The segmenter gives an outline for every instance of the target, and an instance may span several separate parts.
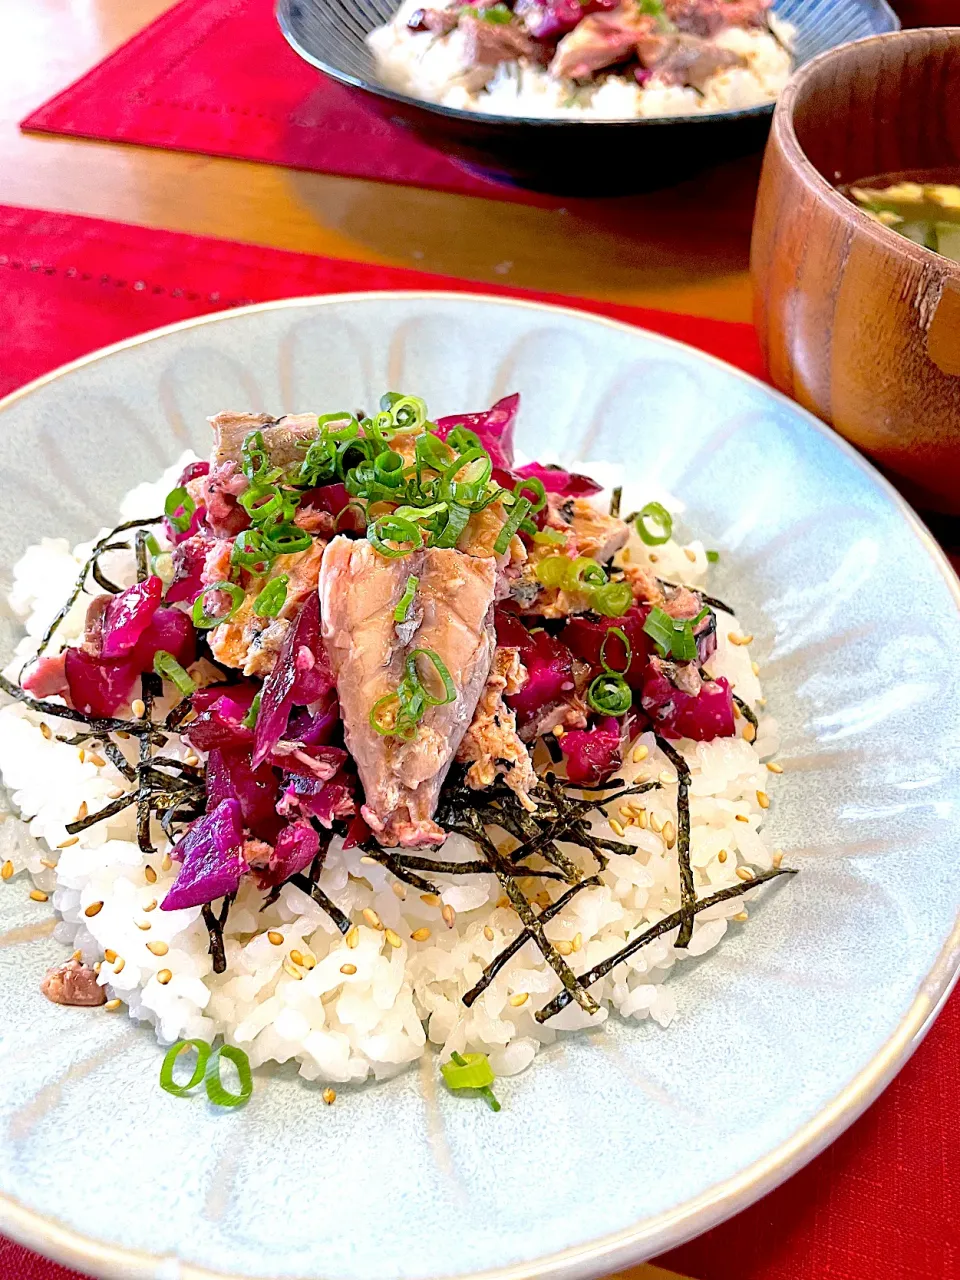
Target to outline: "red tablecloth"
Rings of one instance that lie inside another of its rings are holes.
[[[254,160],[314,171],[409,184],[526,203],[561,203],[476,176],[399,126],[388,123],[363,106],[361,99],[302,60],[286,43],[275,20],[273,0],[182,0],[87,74],[31,114],[21,124],[31,130]]]
[[[916,1056],[880,1100],[836,1144],[792,1180],[740,1216],[663,1259],[662,1264],[704,1280],[948,1280],[960,1277],[960,1121],[955,1103],[960,1094],[960,1001],[954,998]],[[369,266],[56,214],[0,207],[0,294],[5,322],[0,327],[0,390],[5,391],[101,345],[162,324],[243,303],[293,295],[367,289],[475,289],[470,283],[399,269]],[[621,306],[485,288],[484,292],[564,302],[683,339],[751,372],[760,372],[759,353],[751,327]],[[68,1272],[0,1239],[1,1280],[65,1280]]]

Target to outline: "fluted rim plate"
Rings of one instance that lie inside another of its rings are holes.
[[[345,1091],[331,1109],[288,1068],[259,1073],[253,1102],[227,1117],[157,1089],[160,1055],[150,1031],[120,1017],[49,1006],[38,993],[39,973],[60,956],[47,909],[30,901],[20,878],[0,890],[0,1071],[0,1232],[93,1275],[140,1280],[362,1280],[371,1276],[577,1280],[655,1256],[745,1207],[811,1159],[868,1106],[918,1045],[956,979],[960,955],[958,767],[952,742],[960,708],[959,583],[926,529],[890,486],[851,447],[783,396],[724,363],[663,337],[563,307],[461,294],[375,293],[283,300],[183,322],[121,343],[58,370],[0,401],[0,461],[9,497],[0,511],[0,586],[26,542],[62,533],[74,540],[111,521],[120,494],[206,439],[205,414],[226,407],[287,411],[367,403],[387,384],[425,395],[436,414],[476,408],[515,388],[525,396],[519,444],[534,455],[552,444],[561,459],[606,458],[673,491],[688,505],[687,530],[722,549],[715,590],[737,602],[756,642],[787,765],[772,812],[773,836],[802,874],[751,906],[748,925],[670,977],[681,1015],[670,1029],[612,1019],[604,1032],[558,1041],[521,1076],[502,1082],[503,1110],[498,1116],[436,1090],[433,1069],[410,1071],[388,1083]],[[8,652],[13,627],[0,617],[0,648]]]

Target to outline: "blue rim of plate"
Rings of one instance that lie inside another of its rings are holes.
[[[538,1259],[492,1270],[429,1278],[433,1280],[584,1280],[640,1263],[678,1246],[741,1211],[793,1175],[843,1133],[881,1093],[921,1043],[960,978],[960,915],[897,1029],[859,1073],[820,1113],[762,1158],[730,1178],[682,1204],[631,1227]],[[659,345],[696,353],[697,357],[758,388],[796,414],[857,467],[902,517],[908,533],[919,541],[941,574],[960,615],[960,580],[937,542],[907,501],[854,447],[787,396],[736,367],[694,347],[643,328],[570,307],[480,293],[422,290],[350,292],[273,300],[176,322],[115,343],[57,368],[0,399],[0,412],[60,377],[92,363],[168,335],[251,313],[374,299],[417,298],[515,307],[574,317],[623,332],[640,333]],[[86,1237],[0,1192],[0,1232],[47,1257],[106,1280],[318,1280],[318,1274],[297,1278],[214,1271],[173,1257],[126,1249]]]
[[[276,0],[275,15],[282,34],[294,51],[309,64],[340,83],[372,94],[378,97],[449,119],[497,125],[525,125],[560,129],[578,126],[655,127],[663,128],[682,124],[700,127],[718,123],[743,121],[772,116],[776,103],[772,102],[749,108],[684,116],[667,116],[619,119],[567,119],[552,117],[505,116],[445,106],[395,91],[379,83],[369,82],[339,69],[306,49],[294,35],[287,10],[297,0]],[[889,35],[901,29],[901,21],[886,0],[876,0],[878,9],[888,15],[891,25]],[[863,39],[877,39],[875,34]]]

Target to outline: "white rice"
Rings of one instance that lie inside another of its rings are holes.
[[[612,1014],[669,1025],[678,1013],[674,983],[667,981],[676,963],[712,949],[759,889],[699,914],[687,952],[674,949],[675,932],[652,943],[591,988],[602,1008],[591,1018],[573,1004],[543,1027],[533,1013],[560,991],[560,982],[531,943],[523,948],[468,1011],[459,1001],[488,963],[521,929],[513,910],[497,906],[501,891],[494,877],[435,877],[456,917],[448,928],[439,905],[397,885],[388,871],[334,840],[319,884],[358,923],[359,943],[353,950],[309,897],[287,885],[276,903],[261,913],[262,895],[248,879],[230,913],[225,932],[227,971],[214,976],[199,907],[167,913],[155,908],[177,877],[156,824],[157,855],[143,855],[136,844],[133,809],[88,829],[71,845],[65,828],[84,803],[94,813],[124,781],[111,763],[40,733],[40,717],[13,703],[0,710],[0,773],[10,796],[10,812],[0,816],[0,861],[4,866],[3,892],[25,892],[24,879],[48,893],[60,918],[54,934],[67,951],[77,948],[89,964],[114,951],[119,959],[102,965],[98,981],[126,1004],[131,1017],[154,1025],[159,1042],[218,1036],[245,1049],[252,1064],[295,1060],[306,1079],[340,1082],[389,1077],[433,1047],[487,1052],[496,1074],[521,1072],[558,1032],[600,1024]],[[678,744],[691,769],[691,858],[701,896],[738,883],[737,866],[768,869],[773,860],[759,830],[764,813],[757,798],[777,780],[762,764],[777,748],[775,725],[765,716],[756,744],[741,738]],[[551,939],[574,945],[567,962],[580,974],[621,948],[626,939],[679,907],[677,855],[654,828],[660,819],[677,821],[675,784],[643,797],[653,825],[626,825],[624,840],[637,847],[636,857],[612,856],[599,888],[583,890],[546,928]],[[15,675],[68,592],[90,548],[48,539],[29,550],[15,568],[11,601],[27,632],[7,673]],[[747,648],[727,639],[740,631],[736,618],[720,614],[712,675],[726,675],[744,701],[756,706],[762,694]],[[702,583],[709,565],[701,542],[646,548],[634,533],[626,552],[633,563],[654,563],[657,575]],[[646,759],[634,764],[630,750],[619,775],[642,780],[675,773],[647,733],[633,745],[648,747]],[[186,460],[182,458],[157,485],[140,487],[123,505],[123,513],[156,511]],[[60,632],[60,644],[81,635],[87,597],[82,597]],[[115,579],[133,580],[133,565],[116,552],[105,571]],[[454,835],[443,848],[445,858],[475,856],[471,842]],[[362,921],[363,908],[372,908],[401,945]],[[624,507],[653,496],[677,510],[667,494],[624,495]],[[592,828],[608,838],[620,838],[599,813]],[[52,720],[53,731],[70,736],[76,726]],[[590,870],[583,851],[567,845],[568,854]],[[160,940],[169,947],[159,958],[147,946]],[[422,927],[431,930],[427,942],[410,939]],[[84,909],[100,901],[103,908],[88,918]],[[606,509],[608,493],[595,500]]]
[[[563,117],[604,120],[684,116],[750,108],[775,101],[791,74],[792,60],[789,50],[797,33],[790,24],[770,17],[773,33],[732,27],[716,36],[715,44],[742,55],[749,65],[718,72],[707,80],[702,94],[689,87],[661,84],[655,76],[642,88],[631,75],[605,75],[595,85],[581,86],[569,79],[557,79],[541,66],[516,62],[500,64],[489,83],[477,92],[465,86],[464,78],[470,67],[462,32],[439,37],[427,32],[412,32],[406,25],[413,13],[424,6],[421,0],[404,0],[391,22],[370,32],[367,38],[383,83],[401,93],[454,108],[496,115],[540,118]],[[454,0],[434,7],[454,7],[460,0]]]

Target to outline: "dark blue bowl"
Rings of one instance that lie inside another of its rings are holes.
[[[773,105],[688,117],[647,118],[628,121],[595,121],[494,116],[425,102],[391,90],[381,83],[364,36],[390,19],[400,0],[277,0],[277,17],[286,39],[304,59],[348,87],[366,95],[366,103],[388,119],[408,127],[428,143],[488,177],[537,190],[569,195],[625,194],[665,186],[720,161],[759,149],[767,138]],[[885,0],[777,0],[775,12],[798,28],[795,56],[798,65],[839,44],[899,29],[899,21]]]

